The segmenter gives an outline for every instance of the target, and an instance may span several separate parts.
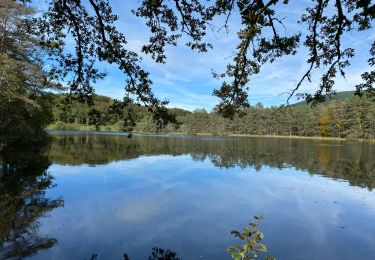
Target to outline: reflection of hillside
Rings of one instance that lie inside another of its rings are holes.
[[[55,208],[60,206],[64,203],[61,199],[53,200],[45,197],[45,191],[52,186],[52,176],[46,172],[49,165],[48,158],[39,154],[39,151],[34,150],[32,151],[7,151],[2,157],[0,154],[0,259],[21,259],[27,256],[33,255],[40,250],[45,250],[52,247],[57,243],[57,239],[41,236],[39,234],[38,219]]]
[[[108,135],[76,135],[56,136],[50,148],[50,157],[53,162],[72,165],[87,164],[93,165],[106,164],[113,161],[131,159],[146,155],[175,155],[190,154],[194,160],[200,160],[209,159],[216,167],[232,167],[236,166],[245,167],[251,166],[258,170],[263,166],[278,168],[293,167],[313,173],[323,174],[333,178],[338,178],[348,180],[350,184],[371,189],[375,187],[375,162],[371,159],[375,151],[375,146],[370,144],[345,143],[314,140],[287,139],[269,138],[195,138],[136,136],[129,139],[124,136]]]

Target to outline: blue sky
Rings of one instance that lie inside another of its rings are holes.
[[[177,107],[192,110],[199,108],[210,110],[218,103],[218,99],[212,95],[213,88],[220,88],[220,82],[212,78],[211,73],[212,69],[219,72],[223,72],[238,42],[236,33],[240,27],[238,16],[233,15],[230,20],[230,32],[223,31],[215,34],[209,32],[206,39],[213,43],[215,48],[206,53],[197,53],[192,51],[180,41],[177,47],[172,46],[168,47],[166,52],[167,58],[166,64],[156,64],[150,57],[143,55],[144,59],[142,66],[149,72],[154,83],[154,90],[158,97],[170,101],[170,107]],[[305,62],[307,58],[305,49],[301,49],[297,56],[284,57],[272,64],[268,64],[263,67],[261,73],[251,79],[249,94],[250,103],[262,102],[265,106],[284,104],[288,96],[285,92],[291,91],[308,67]],[[360,77],[362,72],[369,69],[367,62],[370,44],[375,40],[375,32],[370,30],[363,33],[353,33],[344,37],[344,46],[356,48],[356,57],[351,61],[352,65],[347,71],[346,79],[339,78],[335,87],[336,91],[354,90],[354,86],[362,81]],[[150,34],[144,20],[131,14],[131,10],[136,8],[140,1],[111,0],[114,12],[119,15],[118,27],[125,35],[128,41],[127,48],[140,53],[141,46],[146,42]],[[96,84],[96,93],[120,99],[124,96],[124,88],[125,76],[113,66],[107,65],[99,65],[109,73],[106,78]],[[304,10],[303,1],[298,1],[291,4],[287,8],[279,9],[285,20],[288,30],[305,30],[295,22]],[[313,83],[304,85],[301,91],[313,91],[318,82],[321,71],[313,73]],[[216,22],[219,26],[222,21],[218,20]]]

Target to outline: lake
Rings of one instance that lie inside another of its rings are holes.
[[[267,256],[273,256],[277,259],[375,259],[375,145],[368,143],[303,139],[232,137],[146,136],[136,135],[129,139],[126,135],[110,133],[61,132],[51,132],[52,140],[47,149],[30,157],[19,153],[11,155],[20,177],[1,177],[0,213],[0,258],[17,258],[29,256],[33,259],[89,259],[95,253],[99,259],[121,259],[125,251],[131,259],[147,259],[154,247],[169,249],[182,259],[232,259],[226,248],[238,242],[229,231],[240,230],[252,220],[254,216],[264,216],[259,228],[265,236],[263,241],[268,249]]]

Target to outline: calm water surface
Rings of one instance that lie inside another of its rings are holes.
[[[21,158],[19,164],[26,166],[17,168],[33,177],[15,181],[3,179],[0,187],[4,189],[0,225],[0,258],[30,256],[34,259],[89,259],[94,252],[101,259],[120,259],[125,251],[133,259],[147,259],[154,246],[174,250],[181,259],[232,259],[225,249],[236,242],[230,234],[231,229],[240,230],[257,215],[265,216],[259,228],[265,235],[264,242],[269,250],[267,254],[280,259],[375,259],[375,145],[346,142],[293,139],[261,138],[178,137],[174,136],[133,136],[130,140],[126,135],[65,132],[52,132],[53,139],[46,153],[28,161]]]

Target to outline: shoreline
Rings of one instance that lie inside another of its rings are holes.
[[[279,135],[265,135],[243,134],[237,134],[219,135],[215,135],[207,133],[199,133],[195,134],[183,133],[162,133],[140,132],[132,132],[132,134],[141,135],[158,135],[163,136],[167,135],[178,136],[188,136],[195,137],[193,136],[202,137],[206,136],[213,137],[242,137],[265,138],[269,138],[292,139],[299,139],[331,141],[341,141],[350,142],[348,141],[358,142],[375,143],[375,139],[367,139],[361,138],[357,139],[353,138],[331,137],[313,136],[299,136],[291,135],[287,136]],[[65,129],[49,129],[48,127],[44,129],[48,132],[60,131],[63,132],[65,131],[70,132],[85,132],[96,133],[94,132],[101,133],[118,133],[127,134],[127,132],[111,130],[98,130],[100,131],[89,129],[82,129],[78,130],[72,129],[73,130]]]

